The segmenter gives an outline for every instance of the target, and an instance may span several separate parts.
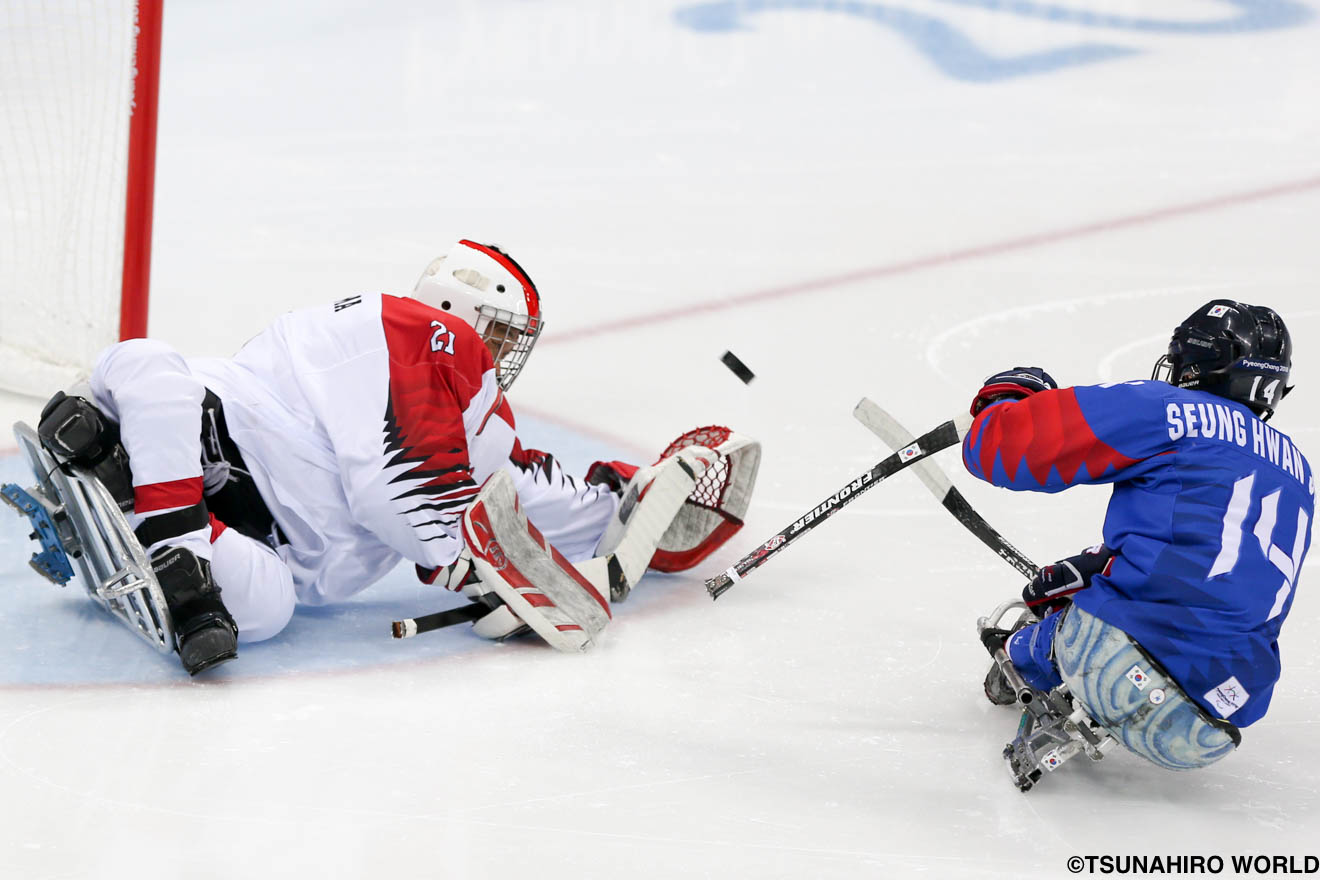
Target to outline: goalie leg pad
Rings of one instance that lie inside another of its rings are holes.
[[[583,652],[597,643],[611,618],[608,600],[530,524],[520,506],[512,478],[501,469],[490,478],[463,516],[463,534],[482,584],[496,593],[514,614],[556,649],[568,652]]]

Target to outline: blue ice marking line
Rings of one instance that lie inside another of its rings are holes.
[[[1046,73],[1073,66],[1104,61],[1135,54],[1137,50],[1115,45],[1096,43],[1075,44],[1056,49],[1000,58],[983,50],[961,31],[935,16],[868,3],[836,3],[829,0],[744,0],[740,2],[721,2],[683,8],[674,13],[681,24],[701,32],[724,32],[750,29],[740,23],[743,15],[758,12],[790,10],[845,13],[867,19],[895,30],[950,78],[970,82],[991,82],[1022,76]]]
[[[971,82],[992,82],[1021,76],[1041,74],[1074,66],[1121,58],[1140,52],[1136,49],[1108,43],[1079,43],[1044,51],[1000,58],[986,51],[957,28],[936,16],[876,4],[843,0],[726,0],[678,8],[674,14],[679,24],[699,32],[718,33],[752,29],[745,21],[755,13],[786,11],[841,13],[865,19],[895,30],[950,78]],[[1020,0],[936,0],[947,4],[978,8],[1072,25],[1154,33],[1197,34],[1236,33],[1294,27],[1314,17],[1310,9],[1292,0],[1216,0],[1237,8],[1238,15],[1207,21],[1171,21],[1103,14]]]
[[[1216,4],[1233,7],[1238,11],[1236,15],[1210,20],[1194,21],[1165,20],[1116,15],[1016,0],[938,0],[946,4],[978,8],[1073,25],[1151,33],[1196,34],[1242,33],[1295,27],[1311,19],[1314,14],[1310,8],[1292,0],[1215,0]]]

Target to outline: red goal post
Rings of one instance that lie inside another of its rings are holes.
[[[45,397],[87,372],[99,349],[119,339],[146,335],[150,267],[156,130],[163,0],[9,0],[0,32],[0,259],[0,389]]]

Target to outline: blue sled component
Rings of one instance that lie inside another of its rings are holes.
[[[57,528],[46,507],[29,493],[14,483],[0,485],[0,496],[30,520],[34,528],[31,537],[42,545],[41,552],[33,554],[30,564],[32,568],[54,583],[64,587],[73,576],[73,568],[60,540]]]

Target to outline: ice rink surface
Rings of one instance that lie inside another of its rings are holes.
[[[619,607],[602,650],[569,658],[529,639],[497,646],[455,629],[394,643],[387,622],[455,604],[402,569],[348,606],[299,612],[285,633],[200,681],[152,653],[70,587],[62,592],[29,573],[24,524],[0,510],[0,876],[17,878],[496,877],[1066,877],[1069,856],[1320,855],[1320,602],[1306,574],[1281,641],[1284,670],[1270,713],[1219,766],[1186,775],[1157,770],[1124,753],[1067,765],[1026,796],[1013,789],[998,755],[1017,719],[980,695],[986,660],[973,621],[1020,588],[1020,577],[967,535],[909,475],[884,483],[712,604],[701,584],[887,453],[849,414],[866,394],[920,432],[964,408],[985,374],[1020,363],[1041,364],[1066,384],[1146,377],[1174,325],[1204,300],[1223,295],[1276,307],[1294,333],[1296,390],[1273,423],[1320,456],[1320,247],[1320,29],[1314,4],[1277,0],[1084,0],[1057,6],[973,0],[662,2],[491,0],[436,3],[170,0],[166,10],[151,332],[190,354],[226,355],[281,311],[365,291],[406,292],[429,259],[460,236],[505,244],[539,283],[549,328],[512,396],[525,439],[582,469],[595,457],[647,458],[689,426],[724,422],[763,441],[765,458],[746,529],[697,571],[649,578]],[[1107,489],[1025,497],[971,483],[952,454],[941,459],[974,506],[1042,564],[1098,540]],[[728,348],[758,374],[746,387],[718,362]],[[12,449],[0,457],[0,479],[26,479]],[[34,402],[8,398],[0,415],[32,419]]]

